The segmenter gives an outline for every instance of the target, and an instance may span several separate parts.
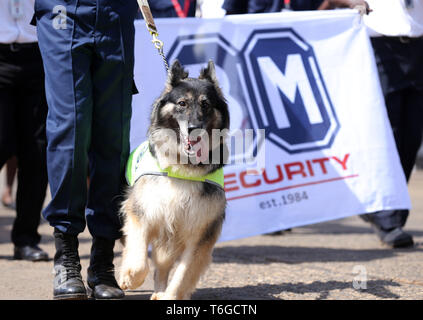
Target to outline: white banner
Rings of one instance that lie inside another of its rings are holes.
[[[231,130],[264,129],[266,138],[261,144],[256,135],[252,148],[246,147],[243,155],[254,157],[259,150],[265,153],[265,165],[247,174],[247,164],[233,164],[225,167],[225,187],[228,204],[224,226],[220,241],[228,240],[385,209],[410,208],[410,200],[386,112],[371,46],[365,28],[360,22],[360,16],[353,10],[294,12],[233,16],[222,19],[157,19],[157,26],[165,47],[165,53],[170,61],[177,59],[196,77],[200,68],[205,66],[209,59],[214,59],[219,80],[229,104],[231,119]],[[159,95],[164,86],[166,75],[161,58],[151,43],[143,21],[137,21],[136,26],[136,55],[135,78],[140,94],[134,97],[131,136],[132,149],[145,140],[152,103]],[[233,159],[239,158],[243,154],[235,154]]]

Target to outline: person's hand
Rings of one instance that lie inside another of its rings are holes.
[[[353,8],[358,9],[363,15],[364,13],[368,14],[372,11],[369,6],[367,2],[363,0],[326,0],[319,6],[318,10],[325,10],[339,8]]]
[[[367,2],[363,0],[350,0],[351,3],[349,7],[355,9],[359,10],[359,11],[361,15],[368,14],[371,12],[372,12],[372,10],[369,6]]]

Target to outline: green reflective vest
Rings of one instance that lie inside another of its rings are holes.
[[[133,186],[140,177],[144,175],[153,175],[166,176],[179,179],[209,183],[216,185],[223,189],[224,189],[224,180],[223,167],[207,175],[198,177],[189,177],[183,176],[171,171],[169,167],[164,169],[160,168],[158,161],[153,157],[149,149],[149,145],[148,141],[144,141],[141,145],[136,148],[130,155],[128,161],[126,171],[126,178],[129,185]]]

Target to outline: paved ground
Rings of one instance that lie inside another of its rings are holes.
[[[415,171],[409,187],[413,205],[413,209],[405,229],[414,236],[416,245],[413,249],[393,250],[382,247],[368,226],[357,217],[350,218],[298,228],[281,236],[259,236],[218,244],[214,252],[213,264],[203,277],[193,298],[198,299],[423,299],[423,171]],[[13,247],[9,241],[14,212],[0,207],[0,299],[52,299],[52,261],[35,263],[12,260]],[[90,241],[90,235],[86,232],[80,236],[80,252],[85,279],[88,264]],[[152,292],[152,281],[150,275],[145,284],[138,290],[127,292],[127,299],[148,299]],[[54,253],[54,245],[50,227],[44,222],[40,228],[43,239],[41,245],[52,257]],[[352,285],[359,270],[364,270],[367,274],[367,289],[357,290]],[[116,249],[116,265],[120,265],[121,249],[120,243]],[[3,172],[0,176],[0,186],[4,180]]]

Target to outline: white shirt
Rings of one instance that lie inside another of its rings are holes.
[[[224,0],[203,0],[201,4],[202,19],[203,18],[221,18],[225,16],[226,12],[222,7]]]
[[[423,0],[366,0],[372,10],[369,14],[364,16],[364,21],[369,31],[370,36],[378,36],[382,35],[389,36],[399,36],[418,37],[423,36]]]
[[[35,0],[0,0],[0,43],[6,44],[11,43],[22,43],[37,42],[36,28],[30,24],[34,11],[34,4]]]

